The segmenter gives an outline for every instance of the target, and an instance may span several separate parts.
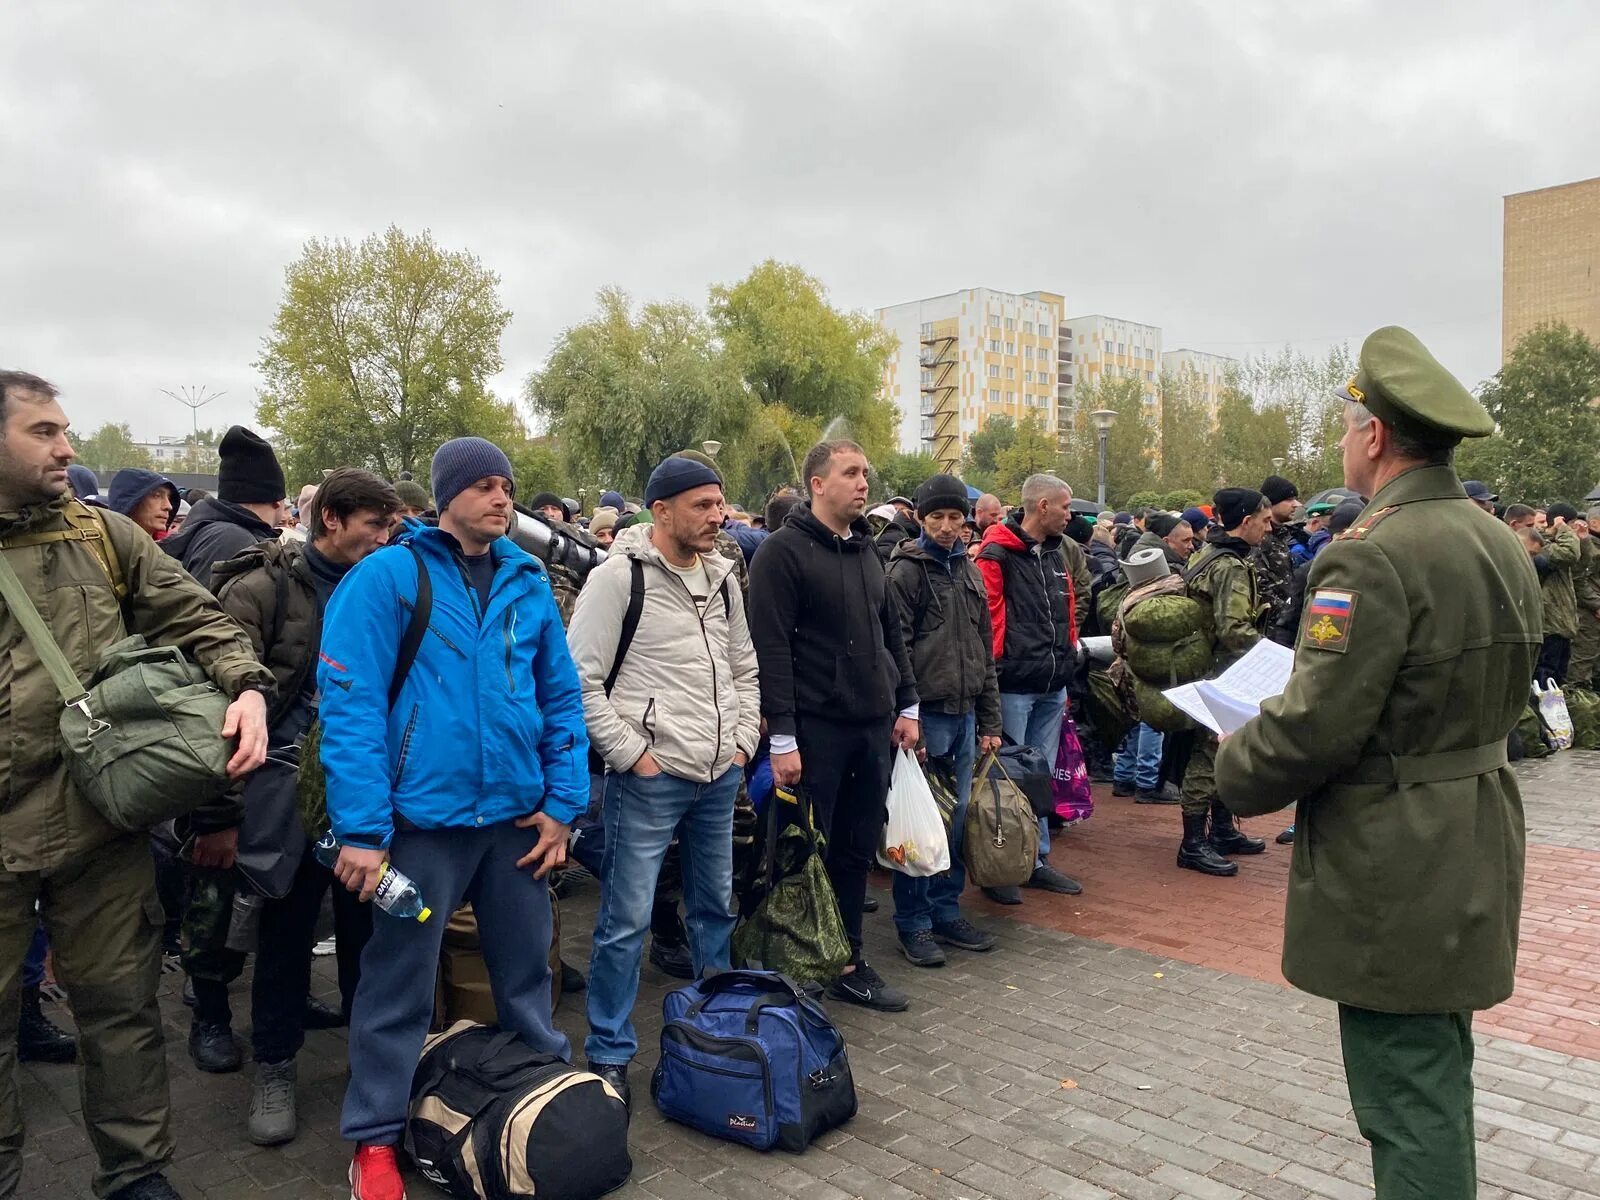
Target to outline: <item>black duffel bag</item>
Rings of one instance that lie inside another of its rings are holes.
[[[1022,791],[1035,815],[1046,819],[1056,813],[1053,792],[1053,764],[1038,750],[1032,746],[1015,744],[1008,741],[997,752],[998,764],[990,770],[999,779],[1001,773]]]

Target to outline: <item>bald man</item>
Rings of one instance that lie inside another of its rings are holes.
[[[980,534],[993,525],[1004,519],[1004,509],[998,497],[992,494],[984,493],[979,497],[974,510],[974,515]]]

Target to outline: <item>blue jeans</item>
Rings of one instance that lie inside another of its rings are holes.
[[[44,980],[44,967],[48,944],[42,922],[37,925],[22,967],[21,986],[25,988],[36,988],[41,986]]]
[[[472,903],[500,1026],[519,1034],[534,1051],[570,1058],[569,1041],[552,1025],[549,950],[553,930],[548,882],[515,865],[538,841],[538,832],[506,822],[492,826],[397,830],[388,849],[391,863],[414,882],[434,914],[425,922],[374,912],[372,936],[362,955],[360,976],[349,1024],[349,1080],[339,1127],[344,1141],[381,1145],[398,1143],[405,1124],[413,1073],[433,1014],[437,971],[445,923],[464,900]]]
[[[1062,722],[1065,713],[1066,689],[1040,694],[1000,694],[1004,734],[1016,743],[1031,746],[1039,750],[1053,768],[1059,749]],[[1040,862],[1049,854],[1051,846],[1047,819],[1040,817]]]
[[[966,875],[961,856],[964,827],[975,764],[976,738],[975,712],[956,715],[923,710],[921,720],[924,743],[928,757],[952,757],[954,762],[956,804],[949,833],[950,869],[932,877],[915,877],[893,871],[894,924],[901,933],[909,933],[951,923],[960,918],[958,902],[965,886]]]
[[[638,990],[644,934],[649,929],[658,875],[674,832],[678,830],[688,937],[695,973],[729,969],[732,931],[732,818],[742,770],[733,766],[707,785],[662,773],[646,779],[626,772],[607,775],[603,810],[606,838],[601,880],[601,896],[593,942],[587,1004],[590,1031],[584,1048],[590,1063],[628,1063],[639,1050],[631,1017]]]
[[[1142,722],[1127,734],[1115,758],[1114,771],[1115,780],[1120,783],[1132,782],[1138,790],[1153,791],[1159,786],[1161,761],[1163,749],[1163,735]]]

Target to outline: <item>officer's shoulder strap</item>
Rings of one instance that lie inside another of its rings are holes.
[[[0,548],[11,549],[68,541],[82,542],[92,550],[112,584],[119,602],[127,597],[127,584],[119,556],[103,516],[95,507],[73,497],[60,511],[69,528],[13,535],[0,540]]]
[[[1358,541],[1363,539],[1384,520],[1398,511],[1398,506],[1388,506],[1363,517],[1350,527],[1337,535],[1334,540],[1341,541]]]

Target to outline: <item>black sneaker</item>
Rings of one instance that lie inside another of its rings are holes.
[[[926,929],[909,932],[900,932],[898,936],[901,951],[908,961],[918,967],[939,967],[946,964],[946,956],[936,943],[931,932]]]
[[[996,944],[996,938],[992,935],[984,933],[964,918],[958,918],[951,922],[935,925],[931,931],[933,939],[937,942],[973,952],[985,952],[991,950]]]
[[[158,1172],[143,1177],[109,1194],[106,1200],[184,1200],[162,1173]]]
[[[1137,789],[1132,781],[1125,781],[1118,779],[1113,782],[1112,792],[1113,796],[1122,797],[1126,797],[1135,795]]]
[[[1139,789],[1136,794],[1136,802],[1140,804],[1175,805],[1182,803],[1182,795],[1180,790],[1168,781],[1156,789]]]
[[[303,1016],[303,1029],[308,1031],[313,1030],[324,1030],[344,1027],[347,1023],[340,1008],[329,1005],[309,994],[306,999]]]
[[[587,1069],[610,1085],[619,1096],[631,1115],[631,1091],[628,1081],[628,1063],[599,1063],[591,1061],[587,1065]]]
[[[1295,826],[1291,825],[1277,835],[1275,839],[1276,844],[1287,845],[1293,844],[1295,837]]]
[[[1082,887],[1078,882],[1046,864],[1042,864],[1036,867],[1026,886],[1065,895],[1079,895],[1082,891]]]
[[[561,989],[564,994],[573,994],[585,990],[587,984],[584,976],[579,970],[562,960],[561,965]]]
[[[197,1068],[208,1073],[231,1073],[239,1070],[242,1064],[242,1052],[230,1026],[194,1020],[192,1024],[188,1044],[189,1053]]]
[[[981,889],[984,895],[996,903],[1007,905],[1020,905],[1022,901],[1020,887],[1009,885],[1000,887],[985,887]]]
[[[907,995],[889,986],[868,963],[859,962],[854,971],[842,975],[829,986],[826,993],[829,998],[856,1004],[883,1012],[900,1012],[909,1008],[910,1001]]]
[[[672,945],[666,944],[658,938],[652,937],[648,958],[650,963],[668,975],[679,979],[692,980],[694,976],[692,956],[689,947],[685,944]]]
[[[869,894],[865,898],[863,902],[863,913],[876,913],[880,908],[880,903],[877,898]]]

